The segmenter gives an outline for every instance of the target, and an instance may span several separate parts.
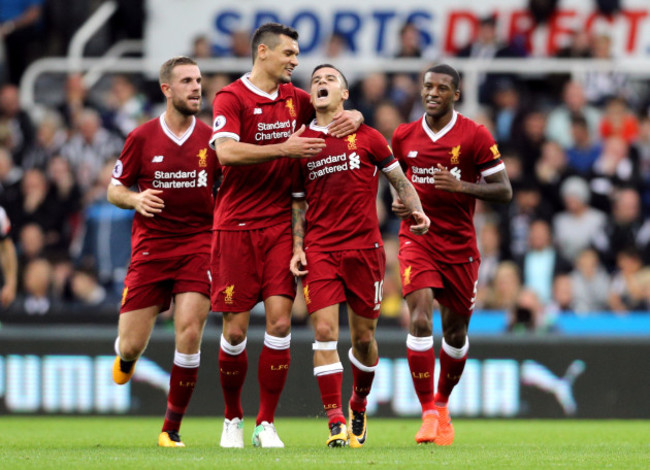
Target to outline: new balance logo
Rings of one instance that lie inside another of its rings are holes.
[[[357,152],[353,152],[349,157],[350,167],[351,170],[358,169],[360,169],[360,156],[355,153]]]
[[[256,115],[261,115],[262,113],[262,109],[260,108],[254,108],[253,114]]]
[[[154,156],[152,160],[152,163],[162,163],[164,158],[164,156],[160,155],[156,155],[158,156]]]
[[[409,151],[407,155],[408,158],[416,158],[418,154],[418,151],[414,150],[410,151]]]

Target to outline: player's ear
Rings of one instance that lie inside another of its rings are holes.
[[[454,102],[455,102],[459,101],[460,97],[460,90],[456,90],[454,96]]]
[[[171,97],[171,88],[169,84],[167,83],[162,83],[160,86],[163,93],[167,98]]]
[[[344,89],[341,94],[342,98],[344,101],[348,99],[349,97],[349,91],[348,89]]]

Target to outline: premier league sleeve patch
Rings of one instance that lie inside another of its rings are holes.
[[[122,161],[118,159],[116,162],[112,172],[112,176],[115,178],[118,178],[122,176],[123,170],[123,166]]]
[[[226,117],[223,115],[219,115],[214,119],[213,128],[213,132],[219,131],[221,129],[226,125]]]

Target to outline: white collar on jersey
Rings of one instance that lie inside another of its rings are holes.
[[[196,118],[192,115],[192,122],[190,126],[184,134],[180,138],[175,135],[169,128],[166,123],[164,118],[166,113],[162,113],[159,119],[163,132],[175,143],[181,147],[185,142],[191,135],[195,127],[196,123]]]
[[[317,123],[316,119],[314,119],[309,123],[309,128],[315,131],[324,133],[325,134],[329,134],[328,128],[332,123],[330,122],[327,126],[321,127],[323,126],[318,126]]]
[[[267,98],[271,100],[277,100],[279,92],[279,86],[273,94],[267,93],[257,87],[250,81],[250,77],[251,73],[249,72],[241,77],[243,84],[252,92],[260,96]]]
[[[422,121],[422,126],[424,130],[431,139],[431,140],[435,142],[441,138],[449,132],[454,126],[457,120],[458,112],[454,110],[450,122],[446,126],[436,133],[429,127],[426,121],[426,112],[423,116]]]

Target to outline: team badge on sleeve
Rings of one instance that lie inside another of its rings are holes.
[[[223,115],[219,115],[214,119],[213,126],[213,132],[215,132],[223,128],[226,124],[226,117]]]
[[[122,175],[123,171],[123,166],[122,161],[118,159],[115,164],[113,170],[112,175],[113,177],[118,178]]]

